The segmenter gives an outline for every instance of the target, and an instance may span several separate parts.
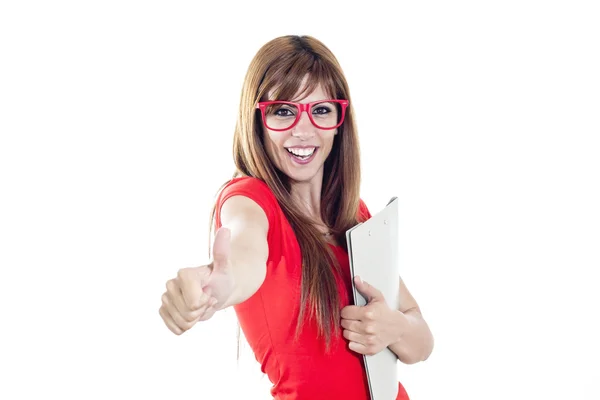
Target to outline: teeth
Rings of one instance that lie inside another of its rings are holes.
[[[315,149],[314,147],[312,148],[288,148],[287,150],[291,153],[297,156],[300,156],[305,157],[310,156],[314,153]]]

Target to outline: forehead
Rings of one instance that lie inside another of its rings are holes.
[[[284,98],[277,96],[277,92],[281,92],[281,88],[273,88],[268,91],[268,100],[280,100],[300,102],[301,101],[307,102],[332,98],[331,94],[321,82],[317,83],[309,81],[310,77],[309,74],[305,75],[294,94],[291,96]]]
[[[303,89],[299,90],[292,98],[288,99],[278,99],[280,100],[284,100],[296,102],[302,102],[300,101],[308,102],[325,99],[331,99],[327,92],[322,85],[318,85],[312,92],[308,93]],[[269,98],[271,99],[273,95],[273,91],[269,91]]]

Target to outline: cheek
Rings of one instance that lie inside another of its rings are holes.
[[[281,157],[281,151],[283,147],[282,137],[276,133],[271,132],[267,132],[265,139],[265,143],[266,151],[269,157],[274,163],[278,165]]]
[[[331,134],[322,135],[322,147],[325,153],[329,154],[333,146],[334,141],[336,137],[334,134],[330,133]]]

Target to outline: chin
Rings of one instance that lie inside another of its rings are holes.
[[[292,181],[298,183],[306,183],[310,182],[314,180],[320,175],[315,172],[311,173],[291,173],[288,171],[284,171],[285,175]]]
[[[323,164],[316,164],[309,167],[305,166],[301,168],[296,167],[287,163],[283,167],[279,169],[292,181],[300,183],[303,182],[310,182],[316,179],[322,179]]]

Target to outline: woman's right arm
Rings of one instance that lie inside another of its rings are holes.
[[[264,281],[266,274],[266,265],[269,252],[267,238],[269,224],[266,214],[260,206],[248,197],[242,196],[232,196],[224,202],[220,213],[222,227],[230,229],[231,234],[229,258],[234,283],[233,289],[227,299],[222,304],[219,309],[242,303],[256,293]]]
[[[178,335],[190,329],[196,322],[209,319],[217,311],[242,302],[248,299],[260,288],[265,279],[268,254],[267,235],[269,227],[268,219],[262,208],[248,197],[237,195],[226,200],[221,209],[221,228],[217,232],[213,246],[213,261],[205,266],[181,269],[175,278],[167,282],[167,290],[162,297],[162,304],[159,312],[168,328],[174,333]]]

